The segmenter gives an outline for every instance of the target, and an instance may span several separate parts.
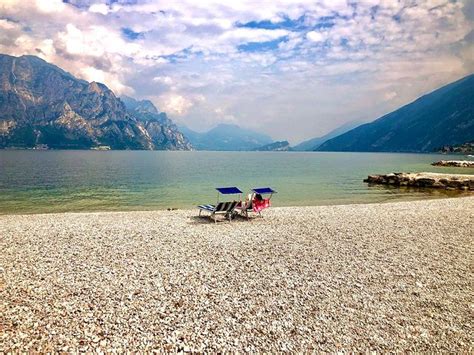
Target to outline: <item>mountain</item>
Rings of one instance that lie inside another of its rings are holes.
[[[183,133],[179,131],[177,127],[168,117],[166,113],[158,111],[151,101],[147,100],[138,101],[130,97],[125,96],[120,99],[125,103],[128,114],[142,124],[149,135],[155,147],[160,147],[167,150],[191,150],[192,146]]]
[[[95,82],[90,83],[76,78],[58,67],[34,56],[15,57],[7,55],[0,55],[0,148],[12,147],[31,148],[36,146],[67,149],[88,149],[94,147],[108,146],[113,149],[188,149],[189,144],[170,122],[162,120],[154,116],[141,116],[143,108],[136,112],[127,111],[124,103],[105,85]],[[161,139],[163,135],[168,135],[166,139]]]
[[[323,143],[326,141],[344,133],[364,123],[360,121],[351,121],[331,131],[324,136],[318,137],[304,141],[297,145],[292,148],[293,150],[298,151],[312,151],[316,149]]]
[[[246,151],[254,149],[273,142],[273,141],[269,136],[242,128],[236,125],[226,124],[220,124],[209,131],[202,133],[196,132],[186,127],[181,126],[180,129],[189,140],[195,149],[200,150],[229,151]]]
[[[253,149],[256,151],[289,151],[290,149],[290,145],[288,141],[279,141],[272,143]]]
[[[358,127],[350,131],[323,143],[317,150],[324,151],[367,151],[398,152],[430,152],[446,145],[457,145],[474,140],[474,74],[473,74],[441,88],[421,97],[409,104],[372,122]]]

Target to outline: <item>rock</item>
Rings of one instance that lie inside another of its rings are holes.
[[[397,186],[407,186],[425,188],[434,188],[452,190],[474,190],[474,175],[465,175],[424,173],[390,173],[392,174],[380,175],[370,175],[365,179],[363,181],[370,184],[383,184]]]
[[[433,186],[434,183],[436,182],[435,179],[422,177],[423,178],[420,178],[416,179],[416,182],[420,187]]]
[[[442,161],[434,162],[430,165],[436,166],[453,167],[469,167],[474,168],[474,161],[464,160],[440,160]]]

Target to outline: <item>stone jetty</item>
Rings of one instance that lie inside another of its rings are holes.
[[[380,184],[398,186],[418,187],[429,188],[436,188],[452,190],[469,190],[474,191],[474,175],[460,174],[445,174],[435,173],[422,172],[418,173],[394,173],[382,175],[370,175],[363,181],[372,184]]]
[[[430,165],[436,166],[455,167],[469,167],[474,168],[474,161],[462,160],[442,160],[440,161],[434,162]]]

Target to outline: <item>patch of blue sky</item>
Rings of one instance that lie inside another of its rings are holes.
[[[203,52],[201,51],[197,51],[193,50],[193,45],[182,50],[169,55],[163,55],[158,57],[165,59],[169,62],[172,63],[176,63],[184,61],[192,57],[194,58],[203,56]]]
[[[20,21],[8,16],[0,16],[0,20],[6,20],[8,22],[19,23]]]
[[[305,26],[304,22],[305,16],[303,15],[297,19],[293,20],[285,16],[283,17],[283,21],[275,22],[268,20],[256,21],[252,21],[245,23],[236,23],[236,27],[241,27],[257,29],[267,29],[271,30],[278,29],[284,29],[293,31],[304,30],[306,26]]]
[[[364,42],[357,41],[359,42],[351,42],[349,38],[341,38],[339,42],[339,44],[343,49],[344,47],[344,51],[348,53],[348,54],[357,52],[366,47],[363,43]]]
[[[377,5],[370,8],[371,18],[373,20],[374,20],[376,15],[377,15],[377,13],[380,8],[380,7],[381,6]]]
[[[240,45],[236,48],[240,51],[249,52],[268,51],[273,50],[277,50],[280,43],[288,40],[288,36],[284,36],[277,39],[269,41],[263,42],[250,42],[243,44]]]
[[[309,21],[305,14],[297,19],[293,20],[287,17],[283,17],[283,21],[273,22],[269,20],[257,21],[253,21],[245,23],[236,23],[236,27],[241,27],[259,29],[264,29],[271,30],[282,29],[294,32],[303,32],[327,30],[335,26],[337,20],[349,20],[355,15],[349,16],[345,16],[335,13],[335,14],[318,18],[317,21]],[[258,49],[265,50],[272,49],[272,41],[259,44],[255,43],[247,44],[239,46],[239,49],[255,51],[260,50]],[[371,10],[372,16],[375,16],[378,10],[378,6],[374,6]],[[278,43],[282,41],[281,38],[275,42]]]
[[[340,45],[344,47],[348,47],[349,45],[349,40],[346,38],[341,38],[340,43]]]
[[[121,28],[122,35],[124,36],[129,40],[136,40],[143,37],[143,32],[136,32],[129,28],[125,27]]]
[[[88,9],[91,5],[91,1],[89,0],[62,0],[62,2],[76,7],[80,9]]]
[[[76,7],[80,9],[87,9],[92,5],[95,3],[101,3],[96,1],[90,0],[62,0],[63,3],[66,3]],[[138,0],[106,0],[105,3],[106,5],[110,6],[116,3],[120,4],[121,5],[133,5],[138,3]]]
[[[137,0],[107,0],[106,3],[106,4],[111,5],[115,3],[119,3],[121,5],[132,5],[137,4],[140,2]]]
[[[316,24],[309,26],[306,15],[302,15],[297,19],[293,20],[288,17],[284,16],[282,21],[277,22],[273,22],[269,20],[257,21],[253,21],[245,23],[237,23],[236,26],[238,27],[242,27],[258,29],[266,29],[271,30],[282,29],[297,32],[301,32],[318,29],[325,29],[333,27],[335,24],[335,20],[340,16],[336,14],[337,15],[332,16],[328,16],[319,18]]]
[[[308,28],[308,29],[313,30],[328,29],[334,27],[335,23],[335,20],[339,17],[337,16],[326,16],[328,17],[323,17],[319,18],[317,23],[314,25]]]

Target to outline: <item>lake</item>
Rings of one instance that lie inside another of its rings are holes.
[[[216,202],[217,193],[214,188],[220,186],[238,186],[245,192],[254,187],[270,186],[279,192],[272,199],[274,206],[342,204],[375,202],[445,197],[460,194],[456,192],[390,188],[382,186],[369,186],[361,181],[370,174],[404,171],[419,171],[469,173],[467,169],[434,167],[429,164],[434,161],[451,158],[447,155],[429,154],[297,152],[221,152],[119,151],[18,151],[0,150],[0,213],[41,213],[58,212],[147,210],[173,208],[192,208],[199,204]],[[455,155],[452,159],[461,158]]]

